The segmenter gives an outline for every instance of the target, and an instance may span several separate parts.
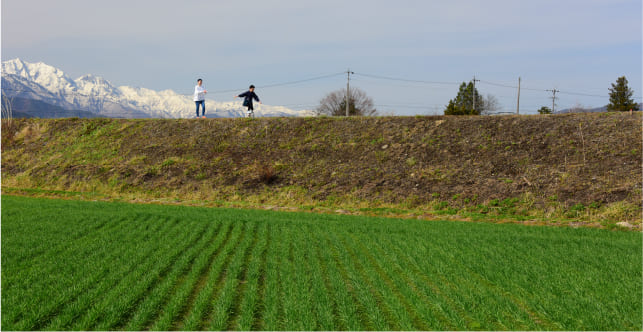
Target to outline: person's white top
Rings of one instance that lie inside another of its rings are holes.
[[[195,88],[194,97],[194,101],[203,101],[205,98],[205,88],[202,86],[196,85]]]

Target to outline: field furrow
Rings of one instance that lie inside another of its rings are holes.
[[[403,260],[398,258],[392,251],[391,246],[387,246],[385,250],[381,244],[386,242],[382,239],[379,241],[370,242],[365,252],[379,264],[381,269],[387,268],[389,277],[396,285],[403,296],[414,304],[410,311],[414,311],[421,321],[422,330],[454,330],[455,326],[445,314],[442,308],[443,304],[436,298],[431,297],[425,290],[426,285],[418,276],[408,271],[410,267],[406,266],[403,267],[399,264],[405,264]],[[434,291],[438,288],[435,287],[430,290]]]
[[[271,227],[271,242],[268,248],[266,258],[265,292],[263,304],[262,318],[259,324],[260,329],[265,330],[279,330],[286,329],[281,326],[280,318],[283,317],[282,294],[282,284],[280,281],[280,268],[287,255],[287,239],[285,239],[283,232],[283,225],[275,225]]]
[[[281,267],[284,272],[282,277],[283,289],[283,302],[284,314],[282,318],[283,323],[286,329],[299,330],[310,330],[314,329],[316,322],[311,310],[312,302],[309,286],[310,282],[310,275],[305,270],[308,263],[303,259],[306,254],[301,248],[304,237],[296,236],[295,233],[302,234],[308,234],[308,232],[303,230],[301,226],[285,229],[284,238],[288,240],[288,251],[286,259]]]
[[[243,224],[237,222],[233,222],[233,228],[226,236],[225,243],[212,262],[207,275],[207,279],[201,290],[197,294],[191,309],[186,311],[188,317],[184,317],[175,324],[185,330],[199,330],[204,324],[205,317],[210,310],[212,305],[214,294],[223,281],[225,275],[224,270],[228,265],[232,256],[230,255],[240,244],[240,239],[244,230]]]
[[[54,257],[59,255],[68,250],[75,250],[69,245],[74,243],[85,245],[87,241],[83,240],[87,238],[91,239],[102,233],[107,233],[119,228],[119,226],[128,221],[124,217],[116,221],[105,223],[100,218],[93,216],[89,216],[79,220],[69,220],[69,222],[74,223],[77,227],[56,240],[53,244],[51,234],[41,234],[28,243],[20,243],[19,250],[11,251],[7,253],[10,260],[8,262],[12,268],[20,269],[26,266],[32,266],[34,262],[38,261],[40,256],[46,256],[40,261],[47,261]],[[20,229],[14,230],[10,228],[3,231],[11,235],[11,231],[20,232]],[[63,216],[52,216],[50,215],[46,218],[54,218]]]
[[[112,325],[119,315],[123,315],[127,310],[134,310],[131,307],[135,302],[148,288],[152,286],[152,282],[167,272],[171,267],[174,261],[183,254],[191,247],[198,246],[204,242],[205,234],[204,229],[206,228],[201,226],[200,231],[176,237],[178,241],[165,242],[165,238],[161,238],[159,242],[163,245],[158,251],[142,264],[136,267],[136,269],[120,280],[116,286],[110,289],[105,295],[102,300],[94,305],[91,310],[74,325],[73,329],[79,329],[83,330],[94,329],[95,326],[105,326],[103,330],[108,329],[106,325]],[[140,246],[146,246],[142,242]]]
[[[122,321],[122,325],[117,329],[137,330],[141,330],[149,324],[159,312],[159,309],[164,307],[171,297],[171,293],[181,275],[186,271],[191,261],[192,255],[189,254],[176,261],[171,271],[143,298],[143,302],[137,305],[137,310],[132,312],[131,317]],[[228,239],[232,229],[230,223],[218,223],[216,233],[217,235],[213,242],[217,249]]]
[[[513,295],[512,292],[516,294],[525,294],[522,287],[515,285],[511,285],[511,292],[500,286],[492,282],[483,275],[486,268],[478,265],[474,263],[470,264],[464,264],[460,263],[459,266],[462,269],[479,284],[491,290],[496,294],[503,297],[512,302],[513,306],[521,310],[525,313],[515,312],[514,320],[521,322],[525,322],[525,325],[518,327],[514,329],[541,329],[552,330],[561,329],[561,326],[551,323],[549,319],[535,309],[531,307],[524,301]],[[515,257],[521,257],[524,262],[526,256],[521,252],[516,251],[516,247],[510,248],[501,255],[495,252],[489,252],[482,248],[477,250],[494,262],[504,262],[499,265],[509,264],[505,260],[513,253]],[[547,273],[545,270],[540,273]],[[523,270],[523,275],[527,272]],[[514,280],[519,279],[514,276]],[[510,312],[507,309],[506,313]]]
[[[418,255],[417,252],[411,252],[400,248],[401,244],[400,240],[394,242],[389,239],[381,239],[387,245],[385,249],[392,253],[397,254],[395,260],[401,262],[404,267],[410,274],[422,291],[423,296],[430,299],[430,303],[434,303],[435,309],[442,311],[436,313],[441,319],[442,323],[448,326],[455,326],[455,329],[460,330],[467,329],[467,326],[474,326],[475,322],[462,304],[458,303],[444,291],[442,286],[431,273],[427,273],[421,270],[424,260],[429,260],[429,263],[436,261],[431,261],[431,256]]]
[[[265,264],[267,247],[269,240],[269,224],[266,222],[260,225],[257,242],[253,247],[247,272],[243,282],[246,284],[243,299],[240,303],[240,306],[236,308],[235,313],[237,315],[229,326],[229,330],[239,330],[246,331],[253,330],[253,326],[257,326],[257,318],[260,307],[264,289],[261,281],[266,268]]]
[[[439,245],[435,243],[427,242],[413,244],[403,243],[399,243],[399,246],[406,251],[415,249],[419,251],[420,256],[429,256],[439,252],[440,257],[445,257],[448,259],[438,259],[432,260],[430,264],[420,260],[419,265],[423,272],[430,276],[440,284],[439,288],[461,308],[469,312],[472,319],[468,324],[467,328],[472,329],[479,329],[504,330],[508,329],[495,315],[500,313],[497,309],[499,300],[497,296],[488,289],[472,281],[470,277],[460,269],[452,267],[459,261],[464,254],[455,254],[443,245]]]
[[[375,301],[375,305],[384,317],[388,326],[387,330],[408,330],[413,329],[412,323],[407,311],[401,307],[398,300],[392,293],[388,287],[380,278],[374,277],[377,273],[369,262],[365,262],[346,240],[346,234],[341,234],[344,236],[335,238],[343,247],[355,272],[355,278],[363,281],[364,287]]]
[[[334,319],[336,328],[340,330],[362,330],[366,329],[361,320],[361,316],[358,312],[358,305],[354,301],[352,294],[348,289],[343,277],[330,250],[328,250],[328,243],[324,234],[324,238],[318,238],[316,243],[318,258],[320,263],[320,267],[324,273],[324,278],[327,285],[328,293],[332,303],[333,313],[335,314]]]
[[[643,256],[642,234],[620,231],[423,221],[263,211],[38,199],[2,195],[2,330],[518,330],[642,330]]]
[[[265,224],[254,223],[255,228],[252,231],[252,239],[249,245],[245,250],[239,271],[235,278],[237,279],[237,287],[228,310],[227,324],[225,330],[232,330],[237,324],[237,320],[241,313],[239,312],[242,304],[242,301],[248,297],[254,296],[254,294],[247,294],[248,276],[248,270],[252,267],[250,267],[252,255],[252,252],[256,249],[260,234],[259,228],[265,227]]]
[[[184,310],[192,290],[206,265],[207,261],[201,253],[213,243],[212,239],[204,242],[199,246],[188,252],[188,263],[177,281],[174,285],[168,302],[161,308],[159,317],[153,322],[151,330],[169,330],[174,326],[180,323],[178,319]],[[243,237],[243,225],[234,225],[233,234]]]
[[[14,268],[20,270],[20,278],[16,278],[15,274],[9,273],[5,281],[13,285],[17,288],[22,288],[28,285],[30,289],[37,288],[39,284],[43,282],[42,275],[50,275],[63,272],[61,269],[73,269],[73,263],[78,264],[77,257],[86,258],[94,258],[99,250],[104,246],[103,241],[108,241],[111,237],[106,237],[100,230],[104,230],[109,234],[121,235],[126,233],[127,229],[121,226],[127,223],[126,219],[113,223],[104,223],[112,227],[100,228],[99,232],[86,241],[65,242],[56,246],[55,251],[36,256],[32,259],[25,259],[15,266],[8,262],[7,272],[11,272]],[[12,249],[4,250],[3,257],[12,255]],[[41,240],[46,245],[51,245],[51,239]],[[10,232],[3,230],[6,236],[11,236]],[[28,246],[28,244],[21,243],[20,246]],[[101,240],[102,241],[95,241],[95,237]],[[63,263],[62,267],[59,263]]]
[[[19,297],[25,296],[42,305],[31,307],[30,310],[36,310],[27,315],[28,318],[15,323],[18,329],[38,329],[44,326],[66,306],[86,290],[98,282],[105,282],[102,278],[110,269],[111,261],[102,259],[107,256],[110,249],[105,244],[115,241],[117,236],[127,236],[125,229],[117,232],[110,238],[98,238],[83,244],[79,244],[79,248],[83,246],[92,248],[92,254],[84,250],[80,253],[70,250],[60,254],[55,261],[51,261],[47,264],[40,265],[44,271],[39,273],[33,269],[29,269],[25,273],[28,277],[39,278],[28,286],[28,291],[15,294]],[[10,287],[8,299],[12,299],[11,289],[25,289],[18,285]],[[74,273],[79,270],[88,267],[96,267],[85,273]],[[53,289],[63,289],[63,292],[53,292]],[[66,264],[55,269],[55,264]],[[112,259],[120,257],[112,254]],[[7,280],[8,285],[12,284],[11,280]],[[38,263],[34,263],[36,267]],[[33,291],[34,295],[30,295]]]
[[[330,284],[329,280],[327,279],[328,273],[319,253],[319,248],[321,244],[319,235],[309,237],[305,242],[308,261],[302,263],[310,266],[311,288],[311,294],[313,301],[313,309],[317,323],[315,330],[329,331],[342,329],[339,323],[337,308],[336,304],[332,300]],[[322,232],[321,228],[309,229],[310,234]]]
[[[390,303],[400,327],[397,330],[430,330],[429,326],[425,323],[427,318],[420,318],[416,306],[409,303],[407,299],[415,297],[414,291],[408,289],[408,285],[403,283],[395,282],[399,279],[399,275],[393,274],[391,266],[383,262],[379,255],[374,256],[372,247],[367,248],[362,240],[357,238],[354,234],[347,234],[348,238],[344,240],[347,246],[351,246],[355,257],[359,258],[363,265],[371,267],[371,281],[380,292],[381,296],[385,297],[388,303]],[[420,303],[417,298],[415,303]]]
[[[263,322],[263,318],[266,308],[265,302],[266,290],[266,279],[268,268],[268,253],[271,247],[272,241],[272,223],[266,223],[265,243],[262,244],[264,248],[261,254],[261,265],[258,277],[257,286],[257,303],[254,311],[252,320],[253,322],[251,327],[246,330],[261,330],[261,326]]]
[[[351,301],[354,305],[356,314],[360,316],[356,320],[347,322],[349,325],[350,323],[360,326],[354,330],[383,330],[382,326],[386,323],[383,322],[383,315],[375,308],[374,299],[367,297],[363,297],[366,293],[363,285],[359,279],[350,271],[350,261],[348,268],[346,265],[346,259],[344,249],[331,234],[327,234],[326,240],[331,252],[332,259],[339,273],[339,278],[344,284],[347,291],[351,296]]]
[[[158,246],[151,246],[144,250],[140,250],[137,246],[123,246],[121,250],[117,250],[105,261],[112,262],[116,261],[121,257],[128,257],[133,258],[122,264],[114,266],[110,264],[101,264],[101,274],[88,281],[88,287],[91,286],[91,289],[80,292],[81,296],[76,298],[73,302],[67,304],[64,311],[57,315],[53,321],[45,327],[48,330],[60,330],[69,329],[75,320],[88,310],[91,305],[99,300],[112,288],[116,285],[118,281],[130,273],[145,260],[157,250]],[[178,225],[158,222],[156,226],[150,229],[150,232],[173,233],[171,229],[179,227]],[[137,232],[131,232],[130,236],[123,238],[124,242],[132,240],[137,236]]]
[[[251,244],[256,236],[257,228],[256,223],[246,223],[241,244],[233,254],[228,267],[225,273],[224,283],[214,302],[212,313],[208,320],[208,330],[224,330],[228,323],[229,315],[235,299],[240,280],[239,279],[244,267],[244,258]]]
[[[172,295],[172,299],[180,298],[183,301],[175,307],[179,309],[167,310],[173,314],[166,317],[172,317],[173,321],[172,325],[177,329],[181,329],[184,321],[187,316],[191,311],[195,303],[197,295],[201,292],[209,276],[211,269],[222,249],[221,244],[225,244],[229,238],[229,234],[224,236],[225,233],[221,233],[217,231],[217,235],[215,239],[210,241],[210,244],[195,253],[196,257],[193,260],[189,274],[183,276],[181,280],[183,285]],[[174,308],[171,302],[165,308]]]

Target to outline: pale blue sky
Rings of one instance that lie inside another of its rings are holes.
[[[620,76],[626,76],[636,97],[642,97],[642,29],[640,0],[545,0],[531,1],[509,0],[409,0],[239,1],[112,0],[108,1],[50,0],[2,0],[2,61],[18,57],[31,62],[41,61],[59,68],[74,78],[89,73],[102,76],[114,84],[145,87],[156,90],[172,89],[180,93],[190,93],[197,77],[201,77],[210,92],[241,89],[253,83],[264,102],[271,105],[286,105],[294,109],[313,108],[326,93],[346,87],[346,75],[341,75],[297,84],[261,89],[265,85],[302,80],[351,70],[359,74],[441,83],[421,83],[387,80],[355,75],[350,84],[364,90],[373,98],[378,109],[385,114],[441,114],[444,107],[457,93],[459,83],[477,77],[479,93],[495,95],[505,111],[516,111],[516,89],[502,86],[516,86],[519,75],[522,80],[521,113],[534,113],[541,106],[551,106],[550,93],[532,90],[557,89],[562,91],[556,108],[567,108],[579,104],[588,108],[608,104],[608,88]],[[230,101],[234,93],[209,94],[217,101]]]

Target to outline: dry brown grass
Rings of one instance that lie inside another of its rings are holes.
[[[528,217],[589,220],[600,219],[625,219],[640,222],[641,182],[641,114],[602,113],[551,116],[460,117],[305,118],[176,120],[59,119],[55,120],[15,119],[13,131],[3,129],[2,179],[4,187],[95,192],[108,197],[143,197],[186,201],[201,200],[257,205],[326,207],[345,210],[386,208],[429,213],[437,206],[439,213],[513,214]],[[503,202],[508,199],[518,199],[512,206],[493,206],[493,202]]]

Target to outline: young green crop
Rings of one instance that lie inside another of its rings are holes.
[[[168,302],[172,296],[171,292],[175,287],[179,279],[186,271],[192,259],[192,255],[184,255],[180,260],[176,261],[171,271],[150,293],[138,307],[138,310],[134,313],[125,329],[130,330],[142,330],[155,314],[157,309]],[[218,246],[227,239],[231,230],[231,224],[227,223],[218,230],[217,237],[214,241],[214,245]]]
[[[175,283],[175,291],[171,296],[156,324],[151,328],[154,330],[169,330],[175,324],[181,322],[180,317],[181,313],[186,310],[190,296],[195,288],[197,282],[206,268],[210,258],[216,250],[217,240],[210,238],[216,234],[208,232],[203,246],[194,248],[190,253],[190,265],[188,270],[187,265],[180,280]],[[237,234],[242,232],[237,231]]]
[[[235,309],[236,320],[233,320],[230,325],[231,329],[248,331],[253,329],[253,324],[255,320],[260,293],[262,275],[265,269],[265,257],[266,247],[268,240],[268,223],[263,223],[260,227],[258,235],[258,241],[249,257],[250,257],[244,280],[242,280],[242,286],[245,286],[243,300],[239,302],[239,307]]]
[[[226,273],[226,278],[218,297],[215,301],[213,307],[212,314],[209,320],[210,324],[206,328],[209,330],[225,330],[234,304],[240,282],[240,277],[244,267],[246,254],[256,234],[256,223],[247,223],[242,235],[243,237],[236,251],[232,253],[232,257]]]
[[[235,249],[242,231],[242,225],[236,223],[234,230],[230,229],[225,236],[223,246],[217,254],[215,259],[211,261],[211,265],[202,288],[196,287],[193,292],[196,297],[192,305],[192,309],[187,311],[188,316],[183,321],[182,329],[187,330],[197,330],[201,329],[203,318],[207,311],[212,300],[213,293],[215,292],[215,286],[221,283],[223,279],[223,270],[229,262],[231,250]]]
[[[242,210],[51,200],[2,195],[2,329],[11,330],[383,330],[641,330],[642,250],[641,233],[587,229],[528,227],[522,225],[424,221]]]

